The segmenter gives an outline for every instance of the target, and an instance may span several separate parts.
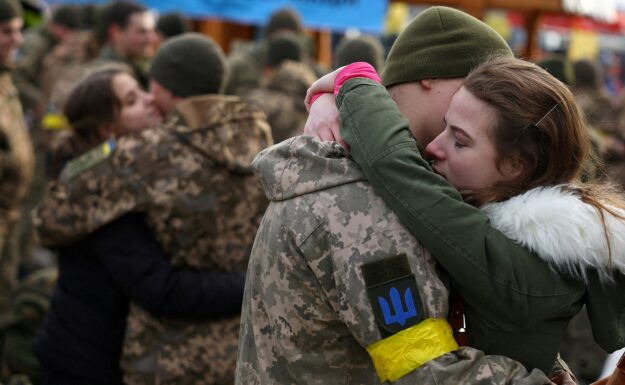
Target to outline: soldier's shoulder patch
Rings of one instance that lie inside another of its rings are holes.
[[[114,152],[117,146],[115,138],[111,138],[101,144],[67,163],[62,172],[60,178],[63,180],[70,180],[75,177],[88,170],[110,157]]]
[[[401,254],[366,264],[361,267],[367,289],[367,293],[382,337],[385,338],[420,322],[424,319],[424,310],[419,290],[416,285],[416,280],[405,254]]]

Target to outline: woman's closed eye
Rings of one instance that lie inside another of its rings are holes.
[[[128,94],[124,99],[124,104],[127,106],[133,106],[136,102],[138,98],[135,92]]]
[[[465,145],[467,144],[464,144],[457,140],[454,140],[454,147],[459,149],[467,146]]]

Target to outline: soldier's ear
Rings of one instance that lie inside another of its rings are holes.
[[[419,82],[422,88],[428,90],[430,90],[433,86],[433,80],[429,79],[421,79],[423,80],[419,80]]]

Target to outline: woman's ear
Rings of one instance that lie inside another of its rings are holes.
[[[520,160],[518,156],[513,157],[507,157],[503,159],[499,167],[500,171],[506,180],[514,180],[522,176],[525,170],[525,163]]]

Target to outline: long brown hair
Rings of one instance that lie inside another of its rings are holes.
[[[55,179],[67,162],[99,144],[106,139],[102,133],[102,128],[114,124],[118,118],[122,105],[113,88],[113,79],[116,75],[129,72],[124,66],[112,65],[92,73],[76,85],[71,92],[64,106],[63,112],[69,123],[72,130],[70,134],[61,136],[53,145],[49,157],[48,176]]]
[[[583,164],[591,158],[591,142],[588,129],[568,87],[536,65],[519,59],[509,58],[494,58],[478,66],[465,80],[463,85],[471,94],[494,107],[498,116],[491,129],[490,135],[498,154],[498,166],[505,159],[520,163],[523,167],[523,173],[515,180],[498,183],[492,187],[471,192],[467,198],[478,205],[507,199],[536,187],[561,185],[579,195],[582,200],[595,208],[602,222],[609,248],[610,243],[605,222],[605,212],[625,221],[625,217],[616,210],[625,208],[625,201],[620,191],[609,183],[596,181],[582,182],[580,178],[584,169]]]
[[[92,73],[79,83],[72,91],[64,107],[64,114],[68,121],[74,133],[79,139],[91,144],[97,144],[103,140],[100,133],[100,129],[108,125],[114,124],[118,117],[121,109],[121,102],[118,98],[113,88],[113,78],[117,75],[123,73],[127,73],[123,67],[111,67]]]

